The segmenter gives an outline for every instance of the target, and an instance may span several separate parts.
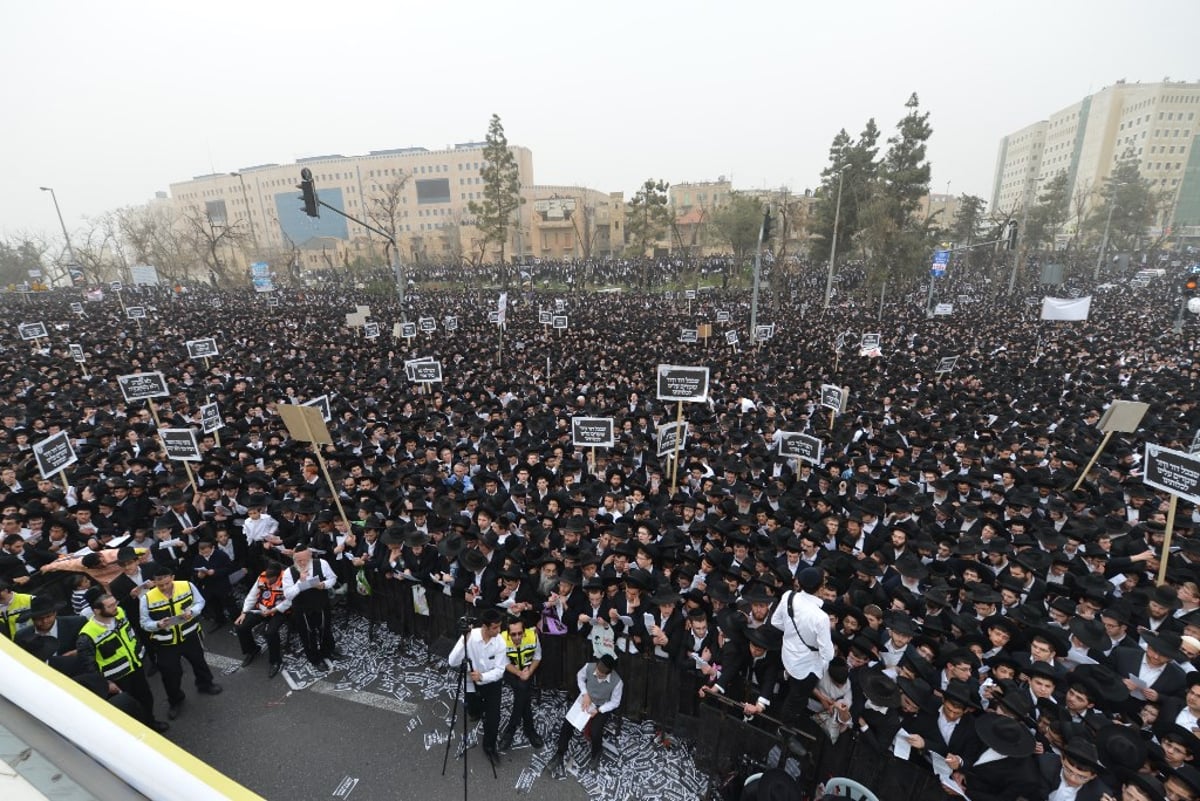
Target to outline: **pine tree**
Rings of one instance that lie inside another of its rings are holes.
[[[509,148],[499,115],[493,114],[489,126],[484,149],[484,163],[479,172],[483,182],[482,200],[468,203],[468,209],[475,219],[475,224],[482,234],[485,242],[499,248],[499,262],[503,285],[506,289],[509,283],[505,252],[510,226],[514,224],[513,217],[525,201],[520,192],[521,187],[518,166],[515,156]]]

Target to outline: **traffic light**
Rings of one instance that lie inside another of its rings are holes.
[[[1018,231],[1018,222],[1015,220],[1008,220],[1005,236],[1005,249],[1010,251],[1017,249]]]
[[[769,209],[764,214],[762,226],[762,239],[764,242],[769,240],[771,236],[771,230],[772,220]]]
[[[1183,293],[1186,298],[1196,297],[1198,293],[1198,281],[1200,281],[1200,275],[1194,274],[1185,275],[1183,285]]]
[[[306,215],[312,218],[319,218],[319,211],[318,200],[312,176],[311,170],[307,167],[302,169],[301,174],[301,182],[298,186],[302,193],[302,198],[303,209]]]

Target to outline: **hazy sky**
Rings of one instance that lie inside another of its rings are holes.
[[[108,209],[143,202],[175,180],[267,162],[289,163],[298,157],[408,146],[439,147],[483,138],[490,114],[500,113],[510,142],[532,148],[536,183],[578,184],[630,194],[647,176],[677,182],[729,176],[737,188],[815,186],[839,127],[856,134],[872,115],[889,136],[913,90],[931,113],[933,190],[989,196],[999,137],[1120,79],[1147,82],[1200,79],[1195,39],[1200,23],[1198,0],[1047,0],[986,3],[973,0],[821,2],[503,1],[412,2],[215,0],[200,3],[7,1],[0,12],[0,187],[0,234],[58,232],[51,197],[37,187],[54,186],[69,229]]]

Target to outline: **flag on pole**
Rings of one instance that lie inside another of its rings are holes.
[[[1078,298],[1056,298],[1047,296],[1043,298],[1041,320],[1082,321],[1087,320],[1090,312],[1091,295]]]
[[[506,321],[507,297],[507,292],[503,292],[499,295],[497,310],[497,322],[500,326],[504,326]]]

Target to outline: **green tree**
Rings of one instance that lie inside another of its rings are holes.
[[[810,250],[812,257],[823,261],[828,260],[832,243],[835,217],[837,222],[837,252],[849,254],[851,242],[861,229],[860,216],[863,208],[872,196],[874,183],[878,174],[878,149],[879,131],[874,119],[869,119],[856,141],[843,129],[839,131],[830,147],[830,164],[822,173],[822,183],[817,192],[818,199],[814,209],[811,229],[814,241]],[[840,187],[840,212],[838,205]]]
[[[986,239],[985,231],[988,226],[986,215],[986,202],[980,197],[963,193],[959,198],[954,217],[947,231],[948,238],[958,247],[964,247]],[[986,264],[994,250],[984,247],[963,251],[965,259],[971,267],[977,268]]]
[[[483,182],[482,199],[468,203],[468,208],[482,234],[485,243],[499,248],[499,263],[503,287],[507,288],[509,284],[509,274],[505,258],[505,249],[510,228],[514,223],[514,216],[525,201],[520,192],[521,188],[518,164],[514,155],[509,148],[502,123],[498,115],[493,113],[485,140],[484,161],[480,174]]]
[[[1069,177],[1066,170],[1062,170],[1045,184],[1029,214],[1026,226],[1025,237],[1030,246],[1036,248],[1046,243],[1053,251],[1056,238],[1063,228],[1069,216],[1071,203]]]
[[[729,246],[734,257],[734,263],[739,267],[743,265],[756,248],[763,216],[763,206],[759,199],[734,191],[730,197],[730,203],[712,213],[712,228],[721,242]]]
[[[1088,229],[1101,237],[1107,225],[1109,232],[1109,248],[1113,250],[1127,250],[1136,247],[1137,241],[1154,222],[1161,199],[1152,188],[1152,183],[1141,176],[1136,155],[1131,148],[1126,150],[1101,188],[1099,200],[1087,222]]]
[[[644,256],[651,247],[669,227],[672,221],[672,211],[669,205],[669,184],[662,180],[647,179],[633,196],[627,206],[626,219],[626,238],[633,245],[636,257]],[[643,273],[643,285],[649,285],[649,270]]]
[[[918,277],[927,267],[935,235],[931,221],[922,218],[919,212],[922,201],[928,194],[931,168],[926,156],[926,143],[932,131],[928,121],[929,114],[920,110],[918,96],[914,92],[905,105],[909,112],[898,122],[896,133],[888,139],[888,149],[880,165],[876,191],[871,198],[869,212],[863,226],[864,241],[870,248],[867,269],[868,284],[883,289],[891,276],[902,279]]]

